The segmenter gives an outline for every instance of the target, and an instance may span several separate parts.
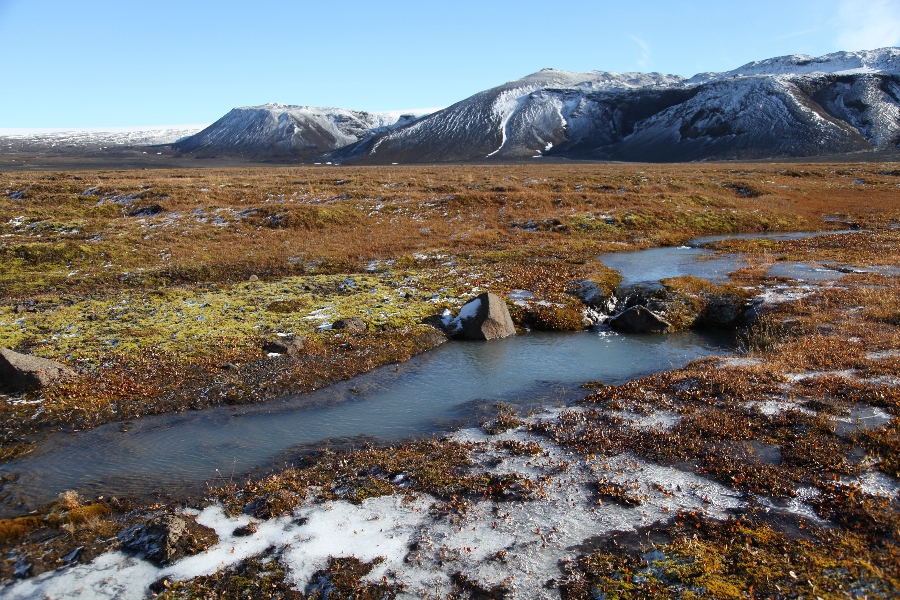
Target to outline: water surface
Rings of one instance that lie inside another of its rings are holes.
[[[4,486],[5,509],[36,506],[71,488],[86,494],[137,494],[176,485],[194,484],[235,477],[289,458],[291,448],[332,438],[364,435],[389,440],[431,435],[472,421],[479,405],[505,402],[533,408],[571,401],[586,394],[579,384],[598,380],[614,385],[644,375],[682,366],[693,359],[730,350],[730,337],[689,332],[664,336],[629,336],[597,331],[570,333],[534,332],[492,342],[451,342],[402,364],[392,365],[313,393],[259,405],[215,408],[177,415],[144,417],[125,430],[116,422],[92,430],[49,439],[36,453],[0,466],[0,474],[19,474],[19,479]]]
[[[623,278],[621,286],[655,283],[664,278],[693,276],[720,283],[726,281],[729,273],[747,265],[748,261],[743,255],[735,253],[720,254],[708,249],[707,245],[717,242],[736,239],[755,239],[790,240],[834,234],[857,233],[862,230],[844,230],[840,231],[752,233],[707,236],[695,239],[683,246],[661,247],[635,251],[606,253],[600,256],[600,261],[609,268],[619,271]],[[782,274],[777,264],[769,274],[775,276],[784,276],[808,280],[838,278],[843,274],[833,269],[793,263],[793,275],[788,273]]]

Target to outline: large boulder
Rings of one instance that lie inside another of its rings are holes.
[[[6,348],[0,348],[0,388],[12,391],[21,391],[38,389],[64,377],[74,375],[74,371],[62,364],[51,360],[31,355],[22,354]]]
[[[507,337],[515,335],[515,327],[505,301],[492,293],[483,293],[463,306],[458,316],[451,322],[450,331],[456,337],[472,340],[489,340]]]
[[[609,320],[608,324],[613,329],[617,331],[629,333],[668,333],[672,328],[671,324],[661,317],[644,306],[633,306]]]

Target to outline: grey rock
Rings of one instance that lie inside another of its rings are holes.
[[[133,552],[143,554],[144,558],[160,566],[170,563],[182,556],[190,553],[189,543],[192,541],[189,523],[186,519],[172,514],[164,514],[139,524],[126,528],[117,535],[123,549]],[[203,526],[194,524],[195,529]]]
[[[287,354],[294,357],[299,356],[303,351],[305,344],[305,338],[296,336],[288,336],[283,338],[279,338],[265,343],[262,348],[266,352],[282,354]]]
[[[332,326],[332,329],[337,330],[343,330],[349,333],[360,333],[365,332],[368,328],[367,323],[360,318],[355,317],[335,321]]]
[[[507,337],[515,335],[515,327],[505,301],[493,294],[487,292],[480,295],[462,307],[458,316],[453,323],[453,334],[458,337],[473,340],[489,340]]]
[[[26,556],[22,556],[17,559],[13,565],[14,577],[22,579],[29,578],[32,574],[33,565],[27,562]]]
[[[172,515],[164,515],[128,528],[119,533],[119,540],[123,548],[136,552],[143,553],[147,559],[158,564],[164,564],[170,561],[177,553],[179,541],[187,529],[187,522],[182,518]]]
[[[577,281],[571,283],[570,292],[583,303],[592,309],[602,312],[608,313],[613,310],[618,302],[618,298],[614,295],[608,294],[601,290],[596,283],[589,281]]]
[[[610,320],[608,324],[613,330],[630,333],[668,333],[672,328],[671,324],[650,310],[642,306],[635,306],[626,310]]]
[[[743,318],[743,313],[746,307],[743,301],[735,296],[704,293],[701,295],[705,305],[703,313],[698,320],[698,324],[707,325],[717,327],[727,327],[736,325]]]
[[[62,378],[74,375],[74,371],[62,364],[51,360],[31,355],[22,354],[6,348],[0,348],[0,387],[12,391],[21,391],[38,389]]]

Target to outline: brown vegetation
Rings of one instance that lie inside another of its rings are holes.
[[[723,523],[680,514],[655,558],[621,551],[588,553],[566,568],[563,597],[738,597],[748,589],[759,596],[857,593],[889,596],[898,592],[898,500],[870,495],[852,481],[869,466],[900,477],[900,386],[900,286],[896,272],[869,268],[900,266],[900,169],[874,165],[628,165],[255,169],[128,172],[0,174],[0,344],[78,365],[82,376],[26,396],[0,396],[3,456],[29,451],[30,433],[64,425],[82,426],[213,404],[252,402],[318,387],[432,347],[441,340],[424,321],[482,288],[502,293],[526,288],[549,306],[512,309],[518,324],[551,329],[579,328],[581,305],[570,293],[574,281],[592,281],[609,293],[619,279],[596,260],[601,252],[683,242],[697,235],[743,231],[863,228],[871,231],[788,241],[728,241],[719,249],[746,252],[753,262],[724,286],[686,277],[664,284],[696,311],[704,294],[730,294],[744,300],[764,286],[782,283],[793,296],[766,308],[742,335],[746,362],[697,361],[687,367],[616,386],[594,385],[583,407],[535,423],[502,406],[483,429],[493,435],[525,425],[544,442],[501,440],[491,447],[509,456],[536,457],[548,441],[591,462],[626,452],[710,476],[749,498],[751,514]],[[436,496],[435,516],[452,518],[477,499],[531,501],[541,497],[541,480],[471,472],[473,445],[435,441],[343,452],[324,451],[269,477],[217,492],[228,509],[266,518],[292,510],[310,498],[361,501],[374,496],[424,492]],[[86,502],[71,493],[38,513],[0,522],[2,550],[42,555],[41,569],[56,568],[77,545],[88,545],[86,557],[104,550],[129,513],[117,500]],[[286,586],[280,565],[259,559],[211,577],[159,589],[169,597],[300,596]],[[759,498],[792,499],[801,485],[821,492],[809,505],[835,529],[783,533],[765,519]],[[806,289],[767,276],[768,265],[802,260],[854,272]],[[341,558],[317,574],[351,595],[365,591],[359,582],[372,566]],[[321,331],[305,317],[326,307],[335,319],[369,314],[366,334]],[[860,406],[885,410],[892,421],[872,430],[841,431],[839,420]],[[596,500],[634,507],[643,501],[636,491],[603,478],[596,482]],[[271,336],[286,331],[305,338],[302,356],[267,357],[263,347]],[[635,425],[630,416],[669,413],[672,427]],[[398,590],[375,586],[365,593],[388,598]],[[48,543],[43,536],[48,529],[61,534]],[[752,185],[753,198],[735,192]]]

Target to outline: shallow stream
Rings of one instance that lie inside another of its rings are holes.
[[[450,342],[400,365],[392,365],[312,393],[260,405],[215,408],[175,415],[145,417],[132,424],[111,423],[86,431],[48,439],[36,453],[0,466],[0,475],[18,474],[18,480],[5,485],[2,511],[16,512],[48,502],[65,490],[74,489],[87,495],[108,494],[140,494],[175,486],[184,488],[242,478],[255,469],[284,464],[297,456],[298,447],[325,444],[327,439],[367,436],[388,440],[427,436],[476,421],[491,413],[494,403],[503,402],[529,409],[574,401],[587,393],[579,384],[600,380],[611,385],[651,373],[679,367],[698,357],[726,352],[732,347],[730,335],[688,332],[665,336],[629,336],[597,331],[570,333],[532,332],[492,342]]]

